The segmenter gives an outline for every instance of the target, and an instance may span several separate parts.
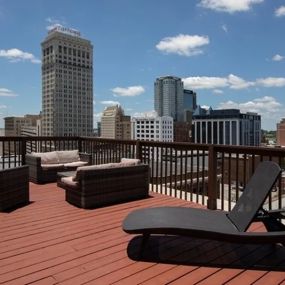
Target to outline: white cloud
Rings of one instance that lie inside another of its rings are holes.
[[[263,2],[263,0],[201,0],[199,4],[198,5],[202,7],[221,12],[233,13],[238,12],[244,12],[250,10],[251,8],[254,4],[258,4]]]
[[[208,110],[210,109],[210,106],[206,105],[202,105],[201,108]]]
[[[269,77],[265,78],[257,79],[256,84],[265,87],[284,87],[285,85],[285,78],[283,77]]]
[[[225,25],[222,25],[222,28],[225,33],[228,33],[228,29],[227,25],[223,24]]]
[[[121,104],[117,101],[107,100],[105,101],[100,101],[101,104],[106,105],[119,105]]]
[[[0,97],[14,97],[18,96],[17,94],[10,90],[5,88],[0,88]]]
[[[0,57],[2,57],[7,58],[10,62],[29,61],[33,63],[40,63],[42,62],[33,55],[33,54],[26,52],[20,50],[16,48],[12,48],[14,49],[4,50],[0,50]]]
[[[145,89],[141,86],[129,86],[131,87],[121,88],[123,87],[118,87],[111,89],[115,96],[129,96],[127,97],[137,96],[145,92]]]
[[[66,23],[64,21],[55,19],[49,17],[49,18],[46,19],[46,21],[48,24],[46,27],[47,30],[51,30],[56,27],[62,27],[66,26]]]
[[[223,102],[219,104],[218,109],[240,109],[243,113],[250,112],[255,112],[263,116],[267,117],[272,116],[272,113],[280,112],[281,110],[282,105],[278,102],[277,102],[275,98],[270,96],[263,96],[265,97],[253,99],[255,100],[242,103],[239,103],[231,101]]]
[[[223,94],[224,92],[224,91],[219,89],[215,89],[214,88],[213,93],[218,94]]]
[[[254,83],[252,82],[247,81],[235,75],[231,74],[226,77],[192,77],[184,78],[182,79],[186,88],[193,89],[214,89],[228,87],[232,89],[244,89],[254,85]]]
[[[102,112],[98,112],[100,113],[95,113],[93,116],[94,121],[94,125],[95,125],[102,120],[101,119],[101,118],[103,114]]]
[[[172,53],[184,56],[192,56],[197,55],[203,53],[202,49],[201,48],[206,45],[208,45],[210,41],[208,37],[206,36],[193,35],[189,35],[179,34],[178,36],[172,37],[167,37],[161,40],[156,46],[157,49],[163,52],[168,53]]]
[[[0,105],[0,109],[6,109],[8,107],[5,105]]]
[[[228,86],[227,79],[228,78],[216,77],[208,77],[202,76],[204,77],[193,77],[183,78],[184,86],[187,89],[213,89],[226,87]]]
[[[285,57],[278,54],[277,54],[273,56],[272,59],[274,61],[280,61],[284,60]]]
[[[229,86],[232,89],[244,89],[254,85],[256,84],[253,82],[247,81],[239,77],[232,74],[230,74],[227,79]]]
[[[285,6],[280,6],[279,8],[275,10],[275,15],[276,17],[280,17],[285,16]]]
[[[183,78],[184,86],[187,89],[218,89],[227,87],[231,89],[239,90],[240,89],[244,89],[248,88],[252,86],[271,87],[285,87],[285,77],[270,77],[258,79],[255,81],[248,81],[242,78],[232,74],[231,74],[226,77],[204,77],[206,76],[198,77],[191,77]],[[222,93],[219,91],[213,91],[216,93]]]

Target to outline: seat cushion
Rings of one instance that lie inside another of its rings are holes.
[[[53,163],[51,164],[41,164],[42,169],[44,170],[55,169],[59,169],[64,167],[64,166],[63,164]]]
[[[78,188],[78,182],[74,181],[73,182],[73,177],[71,176],[67,177],[63,177],[61,178],[61,182],[67,185],[68,186],[75,188]]]
[[[64,163],[64,167],[69,168],[71,168],[80,167],[88,164],[88,162],[80,161],[76,161],[74,162]]]
[[[58,155],[58,159],[59,163],[65,163],[76,162],[80,160],[79,151],[77,150],[69,150],[67,151],[56,151],[57,155]]]
[[[120,163],[109,163],[105,164],[93,165],[78,167],[75,176],[73,178],[74,181],[79,181],[80,177],[80,173],[83,171],[95,171],[99,169],[107,169],[116,167],[120,167]]]
[[[122,158],[121,161],[122,166],[132,166],[141,164],[141,160],[139,159],[138,159]]]

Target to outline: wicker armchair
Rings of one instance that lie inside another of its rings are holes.
[[[75,174],[77,178],[75,182],[75,177],[70,177],[62,178],[58,182],[58,186],[64,188],[66,191],[66,201],[80,208],[94,208],[126,201],[140,199],[148,197],[149,189],[149,166],[144,164],[139,165],[105,169],[91,169],[94,167],[83,167]]]
[[[29,166],[22,166],[18,167],[0,170],[0,211],[5,211],[14,208],[17,206],[24,205],[29,203]]]

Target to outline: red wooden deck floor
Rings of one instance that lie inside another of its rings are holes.
[[[100,284],[236,284],[285,284],[285,248],[277,245],[245,245],[235,244],[183,237],[151,237],[142,258],[138,259],[138,251],[141,240],[139,236],[126,235],[121,228],[122,219],[133,209],[165,205],[198,207],[198,205],[173,198],[157,195],[152,198],[91,210],[85,210],[79,209],[65,202],[64,191],[58,188],[53,184],[40,185],[30,184],[31,204],[8,213],[0,213],[0,284]],[[261,228],[261,224],[255,224],[250,230],[256,230]]]

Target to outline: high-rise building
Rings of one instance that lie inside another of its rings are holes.
[[[198,107],[193,115],[193,128],[192,132],[193,142],[198,143],[232,145],[236,145],[259,146],[261,142],[261,117],[256,113],[242,113],[237,109],[230,109],[212,110],[211,108],[207,110]]]
[[[61,27],[57,27],[50,30],[42,45],[42,132],[44,136],[88,136],[92,135],[93,129],[93,47],[90,41],[82,38],[79,32],[77,31]]]
[[[124,139],[128,140],[131,139],[131,120],[130,116],[125,116],[124,114],[124,110],[118,105],[114,105],[116,106],[112,106],[106,107],[101,118],[101,137],[103,138],[118,139]]]
[[[277,123],[276,140],[276,144],[280,146],[285,146],[285,118],[282,118],[280,122],[278,123]]]
[[[191,90],[184,89],[183,98],[183,112],[182,110],[183,116],[183,121],[191,123],[192,119],[192,115],[194,111],[197,107],[197,97],[196,93]]]
[[[184,92],[182,79],[177,77],[171,76],[165,76],[157,78],[154,84],[154,109],[159,117],[168,116],[172,117],[174,121],[183,121],[183,96]]]
[[[171,116],[174,120],[174,122],[187,122],[191,123],[191,117],[193,112],[196,108],[196,93],[191,90],[184,89],[184,85],[182,80],[180,78],[172,76],[166,76],[157,78],[154,84],[154,105],[155,110],[159,116]]]
[[[174,141],[179,142],[187,142],[191,141],[191,137],[192,115],[197,106],[196,100],[196,93],[191,90],[184,89],[184,86],[183,82],[180,78],[172,76],[166,76],[157,78],[154,84],[154,88],[155,98],[154,97],[155,110],[159,116],[169,116],[173,118],[174,122]]]
[[[154,84],[154,108],[157,113],[159,117],[164,116],[168,116],[172,117],[174,121],[183,121],[183,99],[184,91],[182,79],[177,77],[171,76],[161,77],[157,78]]]

